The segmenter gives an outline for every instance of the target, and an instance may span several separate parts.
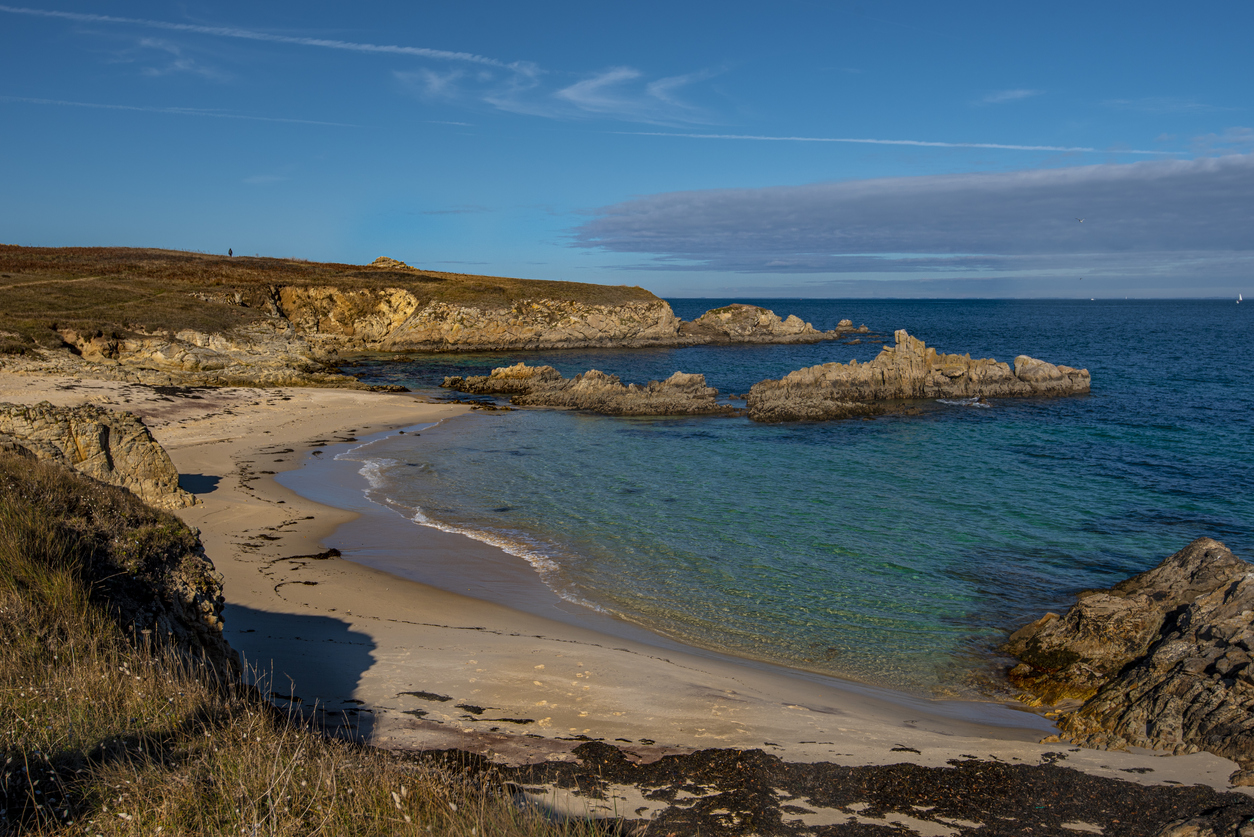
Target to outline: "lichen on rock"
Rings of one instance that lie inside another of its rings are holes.
[[[127,412],[112,411],[93,405],[59,407],[44,402],[34,405],[0,404],[0,441],[16,453],[18,447],[39,459],[59,462],[103,482],[128,489],[145,501],[160,508],[177,509],[195,504],[195,497],[178,487],[178,473],[168,455],[137,416]]]

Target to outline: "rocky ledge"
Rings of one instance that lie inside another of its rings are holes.
[[[1022,662],[1009,671],[1010,680],[1025,691],[1025,702],[1064,706],[1058,724],[1062,734],[1083,746],[1118,749],[1134,746],[1184,753],[1206,751],[1237,761],[1243,768],[1231,778],[1232,784],[1254,785],[1254,567],[1233,555],[1221,542],[1202,537],[1148,571],[1105,590],[1081,592],[1078,602],[1063,615],[1050,613],[1012,634],[1003,650]]]
[[[839,322],[837,328],[830,331],[821,331],[792,314],[783,320],[771,310],[757,306],[736,303],[708,311],[692,322],[680,322],[678,333],[702,344],[765,343],[811,343],[842,338],[850,334],[865,334],[870,330],[864,325],[854,328],[852,321],[845,319]]]
[[[732,407],[717,402],[718,389],[706,386],[704,375],[677,372],[665,381],[652,381],[643,386],[635,384],[623,385],[618,377],[594,369],[567,379],[551,366],[530,367],[518,362],[515,366],[495,368],[489,376],[445,377],[442,387],[475,394],[509,395],[515,405],[558,407],[621,416],[726,414],[734,411]]]
[[[970,355],[940,354],[903,330],[895,331],[896,346],[886,346],[874,360],[860,365],[855,359],[847,364],[829,363],[795,371],[778,380],[766,380],[753,385],[746,400],[751,420],[767,422],[830,419],[879,414],[892,409],[893,403],[914,399],[990,397],[1055,396],[1089,392],[1090,378],[1087,370],[1052,364],[1023,355],[1016,357],[1014,366],[991,359],[972,359]]]
[[[0,449],[66,465],[99,481],[127,489],[151,505],[168,510],[195,505],[195,497],[178,487],[178,473],[165,450],[155,441],[142,421],[132,413],[111,411],[92,405],[59,407],[43,402],[33,406],[0,404]]]

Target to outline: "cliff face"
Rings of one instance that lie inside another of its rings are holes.
[[[59,407],[44,402],[35,406],[0,405],[0,442],[6,442],[9,450],[20,453],[24,451],[40,459],[61,463],[105,483],[126,488],[150,504],[165,509],[183,508],[195,504],[195,497],[178,487],[178,473],[168,455],[152,437],[146,426],[133,414],[106,410],[97,406]]]
[[[1243,784],[1254,783],[1254,567],[1236,557],[1221,542],[1201,537],[1154,568],[1106,590],[1086,592],[1064,615],[1048,614],[1011,635],[1003,650],[1022,661],[1008,673],[1011,681],[1026,691],[1026,702],[1050,705],[1070,698],[1085,703],[1061,717],[1058,727],[1078,744],[1102,748],[1146,747],[1184,754],[1205,750],[1240,762],[1247,774],[1233,778]]]
[[[1026,396],[1048,396],[1088,392],[1090,380],[1088,371],[1054,365],[1022,355],[1016,358],[1014,367],[991,359],[973,359],[968,355],[940,354],[903,330],[895,332],[896,346],[886,346],[870,363],[825,364],[795,371],[781,379],[762,381],[752,387],[747,399],[750,419],[762,421],[820,420],[884,412],[886,402],[915,399]]]
[[[397,288],[343,292],[333,288],[286,288],[278,293],[278,309],[300,335],[319,348],[342,350],[423,351],[490,351],[570,347],[675,345],[679,341],[679,321],[664,300],[599,305],[567,300],[539,299],[518,301],[502,307],[466,306],[434,301],[421,304],[410,292]]]
[[[545,406],[584,410],[609,415],[627,416],[725,414],[733,412],[731,407],[717,403],[718,389],[706,386],[704,375],[677,372],[665,381],[652,381],[643,386],[635,384],[623,385],[618,377],[594,370],[566,379],[551,366],[531,367],[521,364],[494,369],[490,376],[447,377],[441,386],[464,392],[483,394],[512,395],[511,403],[523,406]]]

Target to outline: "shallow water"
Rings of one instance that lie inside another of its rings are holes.
[[[761,303],[828,329],[845,316],[887,336],[901,327],[938,349],[1012,361],[1018,353],[1091,370],[1092,394],[1053,400],[993,399],[990,406],[929,401],[917,415],[837,422],[759,425],[742,418],[620,419],[546,410],[474,415],[413,435],[388,436],[359,454],[373,485],[369,495],[423,524],[472,533],[530,562],[548,585],[562,596],[695,645],[919,693],[966,693],[1010,628],[1068,604],[1077,589],[1107,585],[1149,567],[1199,535],[1215,536],[1245,558],[1254,557],[1254,410],[1251,309],[1220,301],[774,301]],[[447,374],[476,374],[517,361],[550,363],[568,375],[594,367],[640,383],[677,371],[701,372],[722,392],[744,393],[753,382],[816,363],[874,358],[878,343],[793,346],[581,351],[415,357],[402,362],[367,362],[355,369],[368,380],[431,388]],[[676,300],[675,312],[688,320],[722,300]]]

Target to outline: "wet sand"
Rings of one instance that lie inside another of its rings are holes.
[[[410,396],[320,389],[160,391],[138,385],[0,374],[0,401],[100,404],[141,414],[202,503],[179,514],[201,532],[207,553],[225,578],[227,638],[269,682],[280,704],[289,699],[382,746],[406,749],[461,749],[511,764],[578,758],[571,751],[591,738],[615,744],[640,762],[710,747],[761,750],[791,762],[829,762],[845,766],[911,763],[935,769],[967,756],[1029,766],[1058,761],[1092,775],[1144,783],[1201,783],[1223,791],[1236,764],[1205,753],[1186,756],[1081,750],[1057,743],[1037,743],[1052,731],[1043,717],[989,703],[938,703],[686,648],[627,626],[598,624],[595,615],[573,613],[560,603],[547,615],[543,591],[531,587],[520,608],[505,606],[520,575],[515,559],[486,544],[384,516],[393,513],[364,505],[352,484],[356,463],[330,463],[336,451],[380,433],[456,419],[467,407],[424,403]],[[402,549],[424,561],[482,567],[482,583],[466,595],[400,577],[351,560],[401,564]],[[274,479],[309,461],[310,469],[282,479],[340,507],[304,497]],[[327,554],[327,543],[338,544],[341,555]]]

